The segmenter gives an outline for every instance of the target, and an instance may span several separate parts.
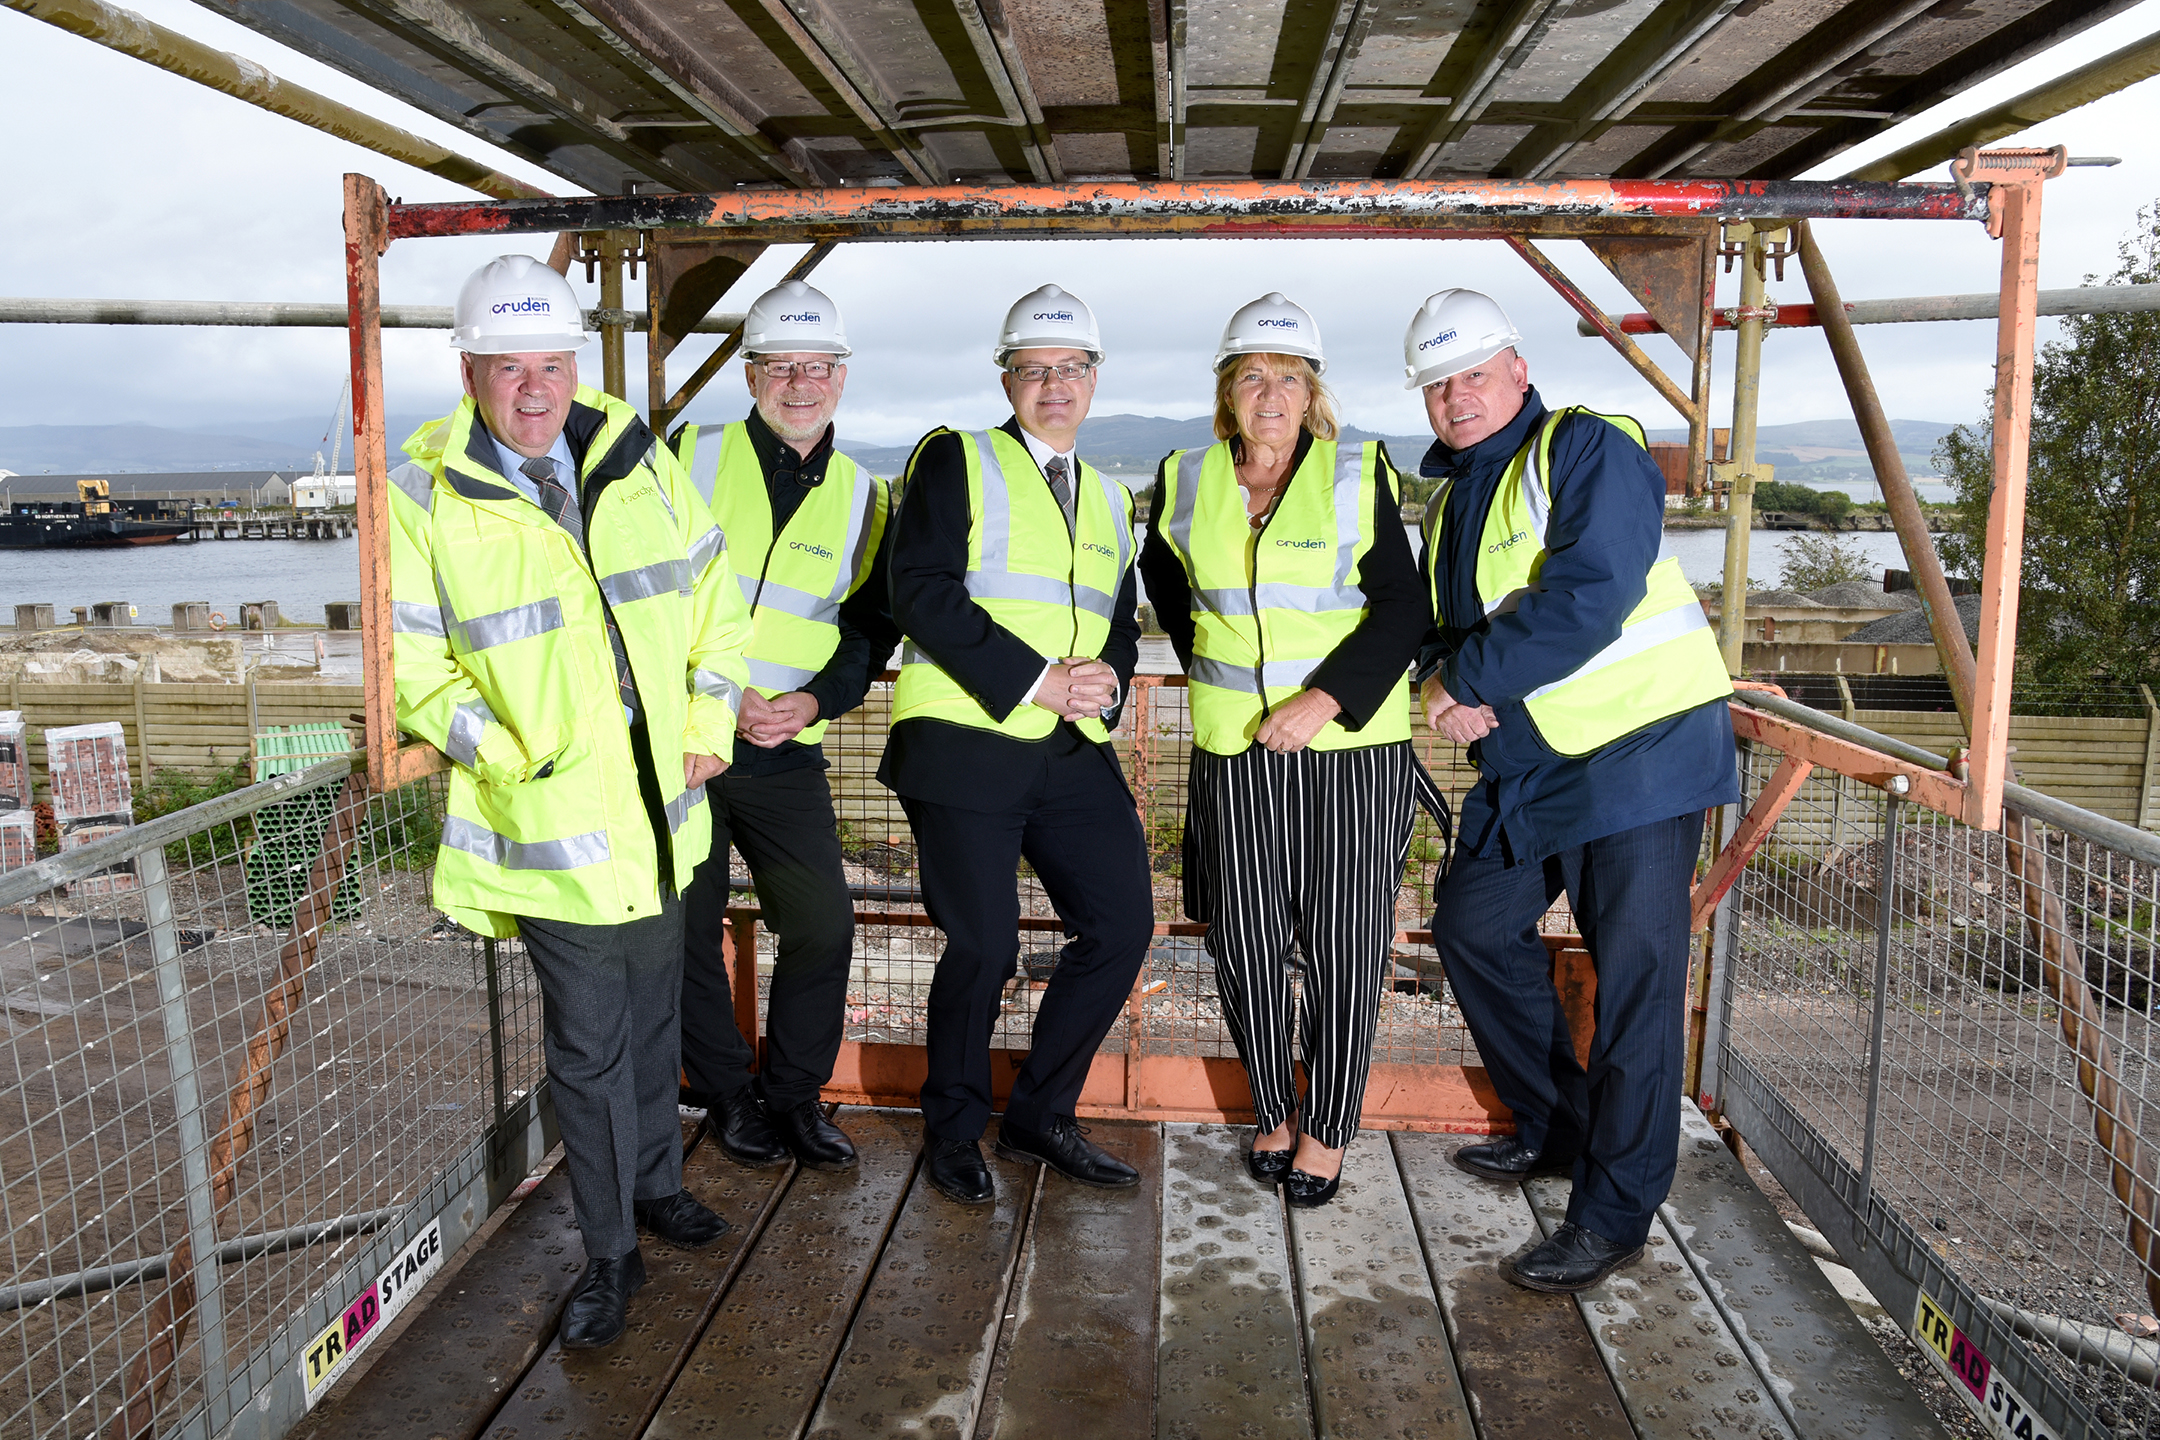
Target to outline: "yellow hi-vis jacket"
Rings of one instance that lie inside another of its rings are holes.
[[[1301,692],[1308,677],[1362,621],[1368,604],[1358,579],[1360,563],[1373,544],[1379,447],[1373,441],[1351,447],[1315,438],[1262,529],[1252,528],[1229,442],[1174,453],[1166,460],[1163,535],[1187,569],[1195,628],[1189,695],[1195,744],[1211,753],[1229,755],[1245,752],[1268,712]],[[1360,748],[1410,739],[1408,678],[1356,733],[1330,719],[1308,744],[1314,750]]]
[[[964,586],[975,603],[1047,661],[1100,654],[1110,630],[1113,608],[1135,556],[1133,536],[1134,501],[1129,491],[1082,461],[1074,478],[1076,524],[1069,534],[1058,504],[1028,448],[1002,429],[961,435],[967,475],[970,525]],[[1019,704],[1000,722],[910,640],[904,643],[891,720],[932,718],[1028,740],[1044,739],[1053,732],[1059,717],[1038,705]],[[1075,724],[1090,741],[1106,741],[1109,733],[1099,718],[1090,715]]]
[[[621,923],[659,913],[663,883],[679,894],[711,846],[704,790],[683,787],[683,755],[696,752],[731,759],[749,621],[720,530],[673,458],[626,403],[580,386],[566,427],[580,462],[591,562],[565,530],[508,484],[471,398],[405,442],[412,460],[390,474],[394,670],[399,727],[440,747],[454,763],[435,875],[434,902],[464,926],[500,938],[515,934],[518,915],[589,924]],[[603,613],[612,610],[629,658],[671,834],[668,857],[659,856],[641,792]]]
[[[753,632],[745,655],[750,686],[768,698],[801,689],[823,669],[839,645],[839,608],[867,579],[889,518],[890,486],[836,451],[830,456],[822,483],[811,488],[785,525],[775,534],[768,487],[745,422],[729,424],[698,453],[699,426],[687,426],[674,442],[675,454],[731,543],[735,578],[751,610]],[[802,745],[818,744],[829,723],[819,719],[794,737]]]
[[[1523,701],[1544,743],[1562,755],[1579,757],[1655,723],[1732,694],[1731,681],[1696,594],[1684,578],[1677,557],[1654,562],[1647,573],[1645,596],[1626,619],[1619,637],[1566,676],[1532,690]],[[1554,413],[1514,456],[1495,491],[1481,530],[1475,589],[1485,616],[1513,611],[1524,593],[1538,589],[1552,500],[1550,465],[1554,436],[1566,417],[1578,414],[1611,424],[1639,445],[1646,443],[1641,425],[1633,419],[1568,407]],[[1444,482],[1429,500],[1422,525],[1428,554],[1436,555],[1451,486]],[[1429,565],[1436,616],[1440,615],[1438,587],[1439,564]]]

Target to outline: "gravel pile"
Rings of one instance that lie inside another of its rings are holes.
[[[1887,644],[1931,644],[1933,637],[1926,616],[1916,607],[1902,614],[1885,618],[1861,627],[1846,638],[1849,643]],[[1977,644],[1982,597],[1976,595],[1956,596],[1954,602],[1967,636]]]
[[[1879,585],[1863,581],[1848,581],[1812,592],[1814,598],[1824,605],[1842,608],[1885,608],[1918,609],[1922,602],[1917,592],[1910,590],[1887,592]]]
[[[1823,602],[1807,594],[1793,591],[1772,589],[1752,592],[1748,595],[1748,604],[1751,609],[1770,607],[1821,607]]]

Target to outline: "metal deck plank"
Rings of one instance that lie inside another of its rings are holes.
[[[347,1394],[320,1405],[296,1433],[348,1440],[406,1440],[418,1434],[442,1440],[471,1440],[488,1422],[505,1394],[517,1386],[548,1342],[583,1266],[566,1165],[557,1164],[436,1296]]]
[[[608,1348],[566,1351],[555,1338],[497,1413],[485,1434],[503,1440],[638,1433],[658,1407],[667,1385],[702,1330],[757,1233],[759,1223],[784,1190],[793,1166],[753,1171],[736,1165],[710,1140],[684,1158],[684,1187],[734,1227],[714,1245],[702,1250],[681,1250],[644,1233],[639,1236],[649,1280],[629,1303],[626,1334]]]
[[[1162,1146],[1160,1127],[1152,1123],[1098,1121],[1095,1139],[1141,1172],[1140,1186],[1125,1190],[1092,1189],[1045,1175],[1029,1234],[1014,1303],[1006,1306],[1010,1345],[991,1435],[1019,1440],[1053,1435],[1084,1417],[1089,1433],[1138,1437],[1153,1432],[1158,1302],[1156,1292],[1161,1240]]]
[[[1308,1341],[1307,1355],[1319,1434],[1329,1440],[1476,1440],[1476,1434],[1391,1147],[1383,1132],[1359,1135],[1345,1150],[1340,1190],[1327,1206],[1288,1212]]]
[[[814,1440],[920,1434],[969,1436],[995,1347],[1040,1167],[1003,1161],[984,1149],[996,1186],[996,1200],[988,1206],[964,1206],[944,1198],[917,1174],[881,1255],[810,1426]]]
[[[1485,1440],[1520,1440],[1565,1435],[1587,1440],[1633,1440],[1634,1432],[1577,1308],[1565,1299],[1527,1291],[1505,1280],[1500,1266],[1543,1236],[1520,1185],[1476,1180],[1449,1162],[1449,1153],[1470,1138],[1397,1131],[1390,1136],[1450,1336],[1455,1361]]]
[[[1308,1440],[1313,1433],[1281,1202],[1275,1189],[1262,1187],[1247,1174],[1241,1157],[1249,1127],[1172,1124],[1164,1126],[1160,1323],[1155,1434],[1163,1440],[1279,1440]]]
[[[1711,1434],[1723,1440],[1795,1440],[1744,1349],[1692,1273],[1672,1236],[1659,1221],[1652,1225],[1644,1256],[1575,1298],[1630,1420],[1641,1440],[1693,1440]],[[1564,1180],[1540,1179],[1524,1184],[1543,1235],[1549,1236],[1564,1220],[1571,1186]]]
[[[1919,1393],[1903,1378],[1695,1106],[1684,1103],[1679,1166],[1665,1219],[1714,1299],[1723,1306],[1730,1322],[1755,1348],[1758,1365],[1783,1396],[1795,1427],[1806,1440],[1833,1436],[1853,1440],[1946,1440],[1946,1435]]]
[[[919,1145],[920,1120],[891,1110],[849,1109],[838,1119],[858,1147],[858,1167],[838,1173],[799,1171],[654,1419],[646,1440],[722,1434],[747,1440],[794,1440],[805,1428],[908,1187]]]

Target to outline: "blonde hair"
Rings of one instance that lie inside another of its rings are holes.
[[[1311,388],[1311,399],[1300,423],[1318,439],[1331,441],[1337,438],[1338,428],[1334,398],[1309,361],[1303,358],[1274,353],[1257,353],[1235,356],[1219,369],[1213,430],[1218,440],[1232,440],[1238,433],[1232,397],[1238,377],[1255,366],[1271,377],[1295,373],[1304,376]]]

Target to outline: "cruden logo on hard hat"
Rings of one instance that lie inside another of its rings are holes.
[[[527,313],[552,313],[549,302],[542,297],[529,296],[518,300],[501,302],[494,305],[491,313],[498,314]]]

